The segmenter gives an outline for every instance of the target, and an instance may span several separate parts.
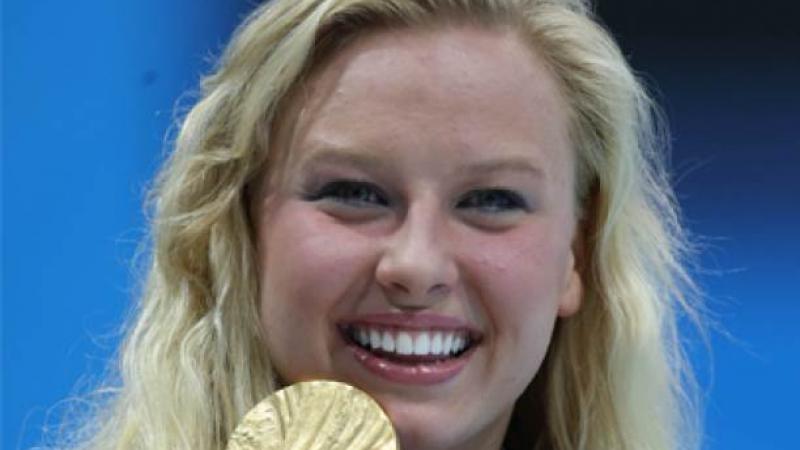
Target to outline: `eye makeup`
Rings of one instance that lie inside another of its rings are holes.
[[[456,208],[461,209],[471,209],[481,213],[496,214],[500,214],[514,212],[531,212],[531,208],[528,202],[523,195],[511,189],[501,187],[478,188],[470,191],[457,202]]]
[[[345,205],[357,207],[368,207],[372,206],[383,207],[389,206],[388,196],[378,186],[371,182],[352,179],[344,179],[342,178],[324,182],[321,187],[307,191],[303,195],[304,200],[315,202],[324,200],[336,202]]]

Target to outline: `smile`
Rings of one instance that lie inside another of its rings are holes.
[[[457,375],[465,366],[481,341],[481,335],[464,326],[451,326],[435,325],[436,321],[428,317],[423,320],[411,320],[389,316],[383,316],[383,320],[359,321],[339,324],[339,329],[343,338],[351,349],[356,360],[372,373],[390,381],[406,384],[431,384],[443,382]]]
[[[415,362],[425,358],[418,357],[432,357],[436,359],[445,359],[460,356],[472,343],[466,331],[418,331],[390,329],[357,325],[352,325],[345,328],[345,333],[351,342],[368,351],[381,354],[387,357],[393,357],[400,361]]]

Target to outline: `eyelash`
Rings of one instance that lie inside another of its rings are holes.
[[[341,203],[358,207],[379,206],[384,207],[389,205],[387,197],[378,187],[371,183],[367,182],[352,180],[337,180],[325,184],[318,190],[314,193],[306,196],[306,200],[313,201],[318,201],[326,199]]]
[[[390,203],[386,194],[373,183],[354,180],[337,180],[325,184],[312,194],[304,196],[306,200],[311,201],[329,200],[356,207],[387,207]],[[457,202],[456,209],[473,209],[490,214],[499,214],[520,211],[529,212],[531,209],[527,201],[519,194],[511,190],[503,188],[488,188],[470,191]]]
[[[502,188],[486,188],[488,189],[473,190],[466,195],[456,204],[457,208],[467,208],[480,210],[482,212],[493,214],[499,214],[520,211],[528,212],[531,209],[525,199],[519,194],[513,191]]]

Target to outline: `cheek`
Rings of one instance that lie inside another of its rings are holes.
[[[480,304],[489,323],[491,340],[488,344],[489,351],[489,366],[494,367],[510,398],[517,398],[529,384],[540,368],[549,347],[557,315],[559,295],[563,271],[564,253],[551,235],[541,230],[529,229],[522,233],[491,239],[484,242],[479,256],[472,259],[475,286],[479,289]]]
[[[345,281],[349,260],[347,252],[343,249],[341,240],[324,229],[313,224],[299,224],[284,226],[279,225],[272,229],[270,236],[264,243],[262,278],[265,294],[269,292],[279,294],[274,298],[264,295],[264,301],[285,303],[286,299],[299,300],[304,303],[311,302],[318,302],[327,295],[338,291],[337,285]]]
[[[533,301],[546,301],[556,296],[562,284],[569,253],[569,245],[562,239],[548,232],[546,228],[528,227],[504,235],[483,237],[473,246],[474,250],[470,256],[471,264],[485,283],[504,292],[503,298]]]
[[[285,296],[296,298],[318,299],[327,295],[332,296],[340,290],[336,288],[350,281],[353,271],[361,265],[358,261],[363,260],[369,249],[348,229],[338,224],[326,215],[303,205],[288,205],[279,211],[265,228],[267,231],[264,236],[259,238],[262,282],[267,290],[280,292]]]
[[[328,320],[341,305],[341,300],[350,297],[346,294],[365,282],[370,249],[362,239],[354,238],[353,233],[338,225],[325,215],[298,205],[284,205],[262,228],[265,232],[259,235],[261,318],[269,349],[273,355],[282,348],[291,348],[295,350],[311,349],[315,352],[325,350],[319,346],[326,344],[333,330]],[[309,336],[308,344],[298,349],[297,336]]]
[[[516,230],[505,235],[483,237],[469,258],[472,276],[488,318],[497,332],[507,336],[519,343],[547,343],[557,314],[569,252],[569,245],[564,238],[552,233],[548,227],[536,227],[532,226]]]

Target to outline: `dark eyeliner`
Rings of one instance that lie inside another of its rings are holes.
[[[504,188],[488,188],[470,191],[458,202],[457,207],[460,208],[475,209],[480,211],[500,214],[518,211],[530,212],[532,209],[528,201],[521,195],[515,191]]]
[[[388,198],[381,189],[371,182],[357,180],[343,179],[339,179],[324,183],[321,187],[313,189],[304,193],[303,199],[307,201],[314,201],[329,200],[349,205],[367,205],[388,206]],[[366,200],[357,197],[364,194],[375,197],[374,200]]]

